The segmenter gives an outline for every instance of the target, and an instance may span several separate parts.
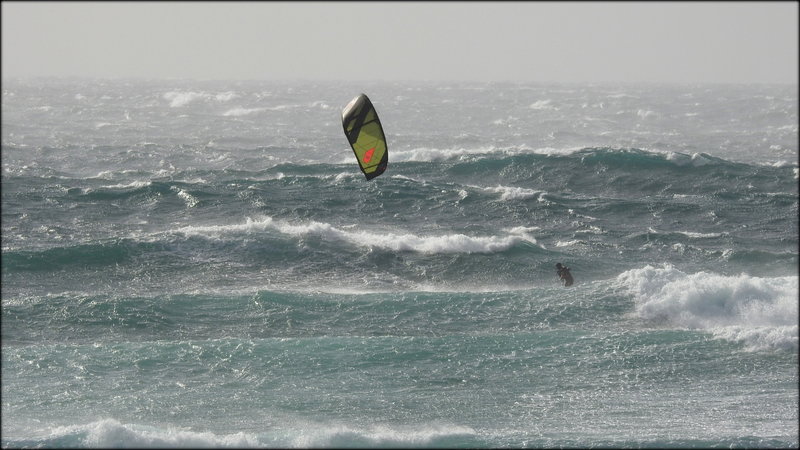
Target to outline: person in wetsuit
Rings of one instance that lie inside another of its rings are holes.
[[[561,265],[561,263],[557,263],[556,266],[557,274],[559,277],[559,279],[563,281],[565,287],[571,286],[574,281],[569,268]]]

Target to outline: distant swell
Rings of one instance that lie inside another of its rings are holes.
[[[151,252],[158,251],[161,247],[156,243],[142,243],[129,239],[121,239],[108,242],[84,244],[66,247],[56,247],[38,251],[24,250],[3,252],[3,271],[45,271],[79,267],[80,268],[105,267],[109,265],[120,264],[128,262],[134,257]]]
[[[496,146],[474,147],[433,148],[424,147],[392,151],[394,162],[426,162],[456,160],[465,161],[469,160],[498,159],[522,156],[536,156],[542,158],[561,158],[576,159],[588,163],[603,163],[613,166],[630,168],[637,166],[642,168],[653,167],[702,167],[710,165],[723,166],[743,166],[705,153],[686,154],[672,151],[655,151],[633,148],[587,148],[575,147],[558,149],[549,147],[537,148],[522,145],[505,147]]]
[[[185,226],[173,230],[142,233],[130,238],[109,238],[102,241],[37,249],[8,249],[3,252],[2,273],[90,270],[104,270],[123,265],[144,268],[157,262],[173,269],[196,266],[196,257],[208,262],[232,260],[238,263],[245,261],[261,264],[271,260],[278,267],[312,257],[304,250],[310,245],[317,250],[314,260],[328,260],[331,267],[341,256],[341,251],[348,249],[366,251],[410,252],[425,255],[482,254],[498,254],[517,248],[534,247],[542,250],[533,234],[538,228],[521,226],[501,229],[494,235],[474,235],[458,232],[416,233],[391,230],[382,226],[373,228],[363,225],[335,226],[325,222],[280,220],[267,216],[248,218],[242,223],[226,225]],[[334,248],[323,248],[324,244],[332,244]]]

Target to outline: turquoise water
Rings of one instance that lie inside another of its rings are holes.
[[[66,80],[4,80],[2,127],[2,447],[789,447],[798,445],[798,126],[796,86],[666,85],[371,84]],[[365,182],[341,129],[340,108],[361,91],[371,96],[389,139],[389,170],[379,178]],[[554,274],[556,261],[571,267],[576,285],[564,289]]]

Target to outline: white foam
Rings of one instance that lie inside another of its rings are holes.
[[[396,162],[428,162],[455,159],[462,159],[466,157],[489,154],[495,152],[494,147],[462,148],[453,148],[449,149],[429,148],[424,147],[408,150],[395,150],[392,154],[392,160]]]
[[[518,119],[512,116],[508,116],[506,119],[500,118],[501,119],[496,119],[491,122],[494,125],[504,126],[508,127],[512,127],[511,122],[514,122],[518,120]]]
[[[337,183],[343,182],[345,180],[358,178],[358,174],[354,172],[340,172],[340,173],[334,176],[334,181]]]
[[[530,109],[541,110],[552,110],[556,109],[555,107],[551,105],[552,101],[553,100],[547,99],[543,100],[539,100],[529,106]]]
[[[428,162],[450,160],[462,160],[473,159],[476,157],[486,157],[499,154],[506,156],[512,156],[532,154],[547,155],[568,155],[581,151],[585,147],[551,148],[553,147],[532,148],[526,145],[505,147],[486,146],[466,148],[462,147],[452,148],[435,148],[423,147],[406,150],[394,150],[392,153],[392,161],[397,162]]]
[[[526,227],[524,226],[516,226],[518,227],[514,227],[505,229],[503,230],[513,234],[519,234],[532,233],[532,232],[540,230],[541,228],[537,226]]]
[[[237,97],[236,93],[232,91],[229,91],[225,92],[219,93],[215,95],[215,99],[220,102],[226,102],[232,99]]]
[[[712,160],[706,154],[698,153],[693,153],[691,157],[691,162],[694,167],[701,167],[712,163]]]
[[[728,233],[705,233],[686,231],[679,231],[676,233],[682,234],[690,238],[695,238],[699,239],[704,238],[715,238],[722,237]]]
[[[123,424],[113,419],[105,419],[83,425],[75,425],[54,428],[50,434],[50,438],[56,438],[66,435],[85,435],[82,445],[92,448],[173,448],[177,447],[190,448],[225,448],[260,447],[258,439],[253,435],[240,432],[228,435],[219,435],[209,432],[201,432],[191,431],[174,428],[159,428],[142,425],[128,424]]]
[[[181,107],[186,105],[197,99],[206,97],[209,95],[201,92],[187,91],[171,91],[163,94],[163,99],[170,101],[170,107]]]
[[[427,184],[427,182],[423,180],[410,177],[403,175],[395,174],[397,175],[391,175],[390,179],[391,178],[394,179],[410,181],[416,183],[423,184],[423,185]]]
[[[319,100],[321,101],[316,101],[312,102],[309,106],[312,108],[319,108],[325,110],[329,109],[332,107],[324,101]]]
[[[270,107],[264,108],[265,110],[276,111],[282,111],[287,109],[296,108],[297,108],[302,105],[288,104],[284,104],[282,105],[278,105]]]
[[[633,294],[636,302],[635,314],[643,319],[661,321],[682,327],[709,331],[720,338],[744,342],[749,350],[790,348],[796,351],[798,346],[798,277],[778,277],[764,278],[747,275],[729,276],[703,272],[686,274],[668,264],[658,268],[649,265],[644,268],[627,271],[618,276],[617,280]]]
[[[184,190],[172,185],[170,189],[177,192],[177,196],[184,200],[189,208],[195,207],[199,202],[199,200]]]
[[[705,233],[689,231],[675,231],[674,233],[683,235],[691,239],[717,238],[728,235],[728,232],[714,233]],[[664,231],[659,231],[651,227],[648,227],[648,231],[649,233],[661,235],[671,233]]]
[[[536,226],[531,227],[517,226],[518,227],[506,228],[502,230],[510,235],[519,236],[529,243],[535,244],[544,249],[544,247],[540,244],[538,244],[536,239],[532,233],[541,229]]]
[[[798,165],[798,162],[792,161],[781,160],[781,161],[766,162],[758,163],[758,165],[779,168],[786,168],[793,167],[796,169]]]
[[[636,112],[638,117],[643,119],[652,116],[656,115],[655,111],[640,109]]]
[[[691,155],[668,151],[667,152],[653,151],[656,153],[666,153],[666,160],[682,167],[686,166],[701,167],[709,164],[713,162],[706,154],[700,153],[694,153]]]
[[[486,191],[501,194],[500,199],[504,201],[515,200],[523,200],[539,196],[541,201],[541,195],[545,193],[542,191],[518,187],[512,187],[499,185],[494,187],[481,188]]]
[[[673,194],[673,199],[701,199],[705,196],[702,195],[694,194]]]
[[[588,225],[584,224],[582,225],[586,228],[577,230],[573,233],[577,234],[581,233],[586,234],[606,234],[606,232],[600,227],[592,225]],[[582,217],[586,217],[588,216],[584,216]]]
[[[125,184],[118,184],[112,185],[102,186],[102,188],[109,189],[136,189],[149,186],[153,183],[150,181],[135,181]]]
[[[381,425],[370,426],[362,429],[344,425],[338,426],[327,426],[315,425],[308,426],[301,436],[294,439],[290,446],[304,448],[327,447],[400,447],[410,446],[421,447],[429,446],[437,439],[458,436],[474,436],[476,433],[474,429],[468,427],[453,425],[429,425],[418,428],[403,427],[398,428]]]
[[[271,227],[272,222],[272,218],[267,217],[259,220],[254,220],[248,217],[245,223],[241,224],[223,225],[193,226],[187,226],[174,230],[174,232],[188,236],[202,236],[212,238],[221,238],[225,235],[233,233],[241,233],[262,232]]]
[[[237,117],[244,116],[264,111],[267,109],[265,108],[247,108],[240,107],[234,108],[229,110],[222,114],[224,116],[230,116]]]
[[[716,337],[732,341],[744,342],[748,350],[754,351],[775,349],[796,352],[798,348],[798,326],[761,327],[727,326],[725,327],[717,327],[711,330]]]
[[[162,97],[166,100],[170,101],[170,107],[182,107],[198,99],[211,100],[215,100],[219,102],[227,102],[238,96],[235,92],[231,91],[223,92],[215,94],[211,94],[206,92],[184,91],[171,91],[163,94]]]
[[[475,430],[469,427],[454,425],[395,426],[377,425],[358,427],[346,425],[310,423],[303,421],[294,421],[292,428],[267,431],[258,435],[251,433],[239,432],[228,434],[220,434],[204,431],[198,431],[166,425],[162,427],[137,424],[124,424],[114,419],[102,419],[87,424],[63,426],[42,430],[39,434],[48,441],[78,440],[78,446],[92,448],[259,448],[268,447],[291,448],[306,448],[329,447],[337,448],[386,446],[395,447],[413,446],[418,447],[430,446],[440,439],[475,436]]]
[[[533,229],[519,227],[510,229],[503,236],[470,236],[459,233],[425,236],[408,233],[396,233],[383,229],[357,230],[346,227],[338,228],[330,224],[313,221],[298,224],[280,220],[274,220],[270,217],[263,217],[256,220],[248,218],[244,224],[205,226],[187,226],[174,231],[186,235],[200,235],[213,238],[220,238],[231,233],[263,232],[267,230],[273,230],[283,234],[298,237],[316,236],[328,241],[342,241],[359,247],[376,248],[394,251],[406,251],[430,254],[478,253],[487,253],[502,252],[522,242],[536,243],[535,239],[527,233]]]

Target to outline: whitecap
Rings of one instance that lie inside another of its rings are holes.
[[[185,202],[189,208],[195,207],[199,202],[197,198],[190,194],[186,191],[175,186],[171,186],[170,188],[172,191],[176,191],[178,197],[185,201]]]
[[[147,180],[142,180],[140,181],[133,181],[129,183],[125,184],[118,184],[102,186],[102,188],[109,189],[136,189],[149,186],[153,183]]]
[[[237,97],[236,93],[232,91],[229,91],[225,92],[219,93],[215,95],[215,99],[220,102],[226,102],[232,99]]]
[[[187,236],[198,235],[219,239],[230,233],[246,233],[273,230],[283,234],[302,238],[310,236],[316,236],[328,241],[340,241],[359,247],[374,248],[402,252],[406,251],[430,254],[489,253],[505,251],[522,242],[536,244],[536,240],[523,229],[512,229],[499,236],[471,236],[460,233],[453,233],[427,236],[410,233],[396,233],[382,229],[378,230],[345,230],[327,223],[312,221],[297,223],[275,220],[267,215],[257,219],[248,218],[244,224],[200,226],[186,226],[173,231]]]
[[[642,119],[650,117],[656,115],[655,111],[639,109],[637,112],[637,116]]]
[[[311,109],[312,108],[319,108],[325,110],[329,109],[332,107],[330,105],[323,101],[315,101],[310,104]]]
[[[236,117],[254,114],[255,113],[261,112],[266,110],[266,108],[249,108],[237,107],[239,108],[234,108],[227,111],[222,114],[224,116],[231,116]]]
[[[686,231],[679,231],[676,233],[682,234],[690,238],[700,239],[707,238],[718,238],[723,236],[728,233],[706,233]]]
[[[382,425],[375,425],[364,428],[356,428],[344,425],[337,425],[321,426],[316,424],[312,426],[305,426],[302,434],[293,440],[292,447],[308,448],[321,447],[419,447],[431,446],[436,440],[457,436],[474,436],[476,432],[472,428],[455,425],[428,425],[420,427],[393,427]]]
[[[224,447],[236,448],[247,447],[259,447],[260,445],[256,436],[240,432],[227,435],[219,435],[209,432],[190,431],[172,427],[162,428],[150,426],[133,424],[123,424],[113,419],[103,419],[83,425],[72,425],[53,428],[50,433],[50,439],[55,439],[67,436],[85,436],[82,440],[82,445],[93,448],[151,448],[182,447],[197,448]]]
[[[485,187],[470,185],[468,187],[482,190],[487,192],[500,194],[500,200],[504,201],[515,200],[522,200],[540,196],[545,193],[543,191],[530,189],[519,187],[512,187],[499,185],[494,187]]]
[[[530,109],[541,110],[551,110],[556,109],[555,107],[551,105],[552,101],[549,99],[545,99],[547,100],[539,100],[535,102],[529,106]]]
[[[636,304],[635,314],[643,319],[668,323],[684,328],[706,330],[720,338],[744,342],[747,349],[762,349],[766,347],[775,349],[788,348],[796,351],[798,347],[798,329],[797,325],[798,307],[797,297],[798,287],[798,277],[755,277],[745,274],[730,276],[704,272],[686,274],[670,265],[666,264],[658,268],[649,265],[641,269],[628,270],[616,278],[634,297]]]
[[[570,155],[580,151],[585,147],[573,147],[557,148],[549,147],[533,148],[523,144],[508,147],[484,146],[467,148],[463,147],[443,148],[420,147],[406,150],[393,150],[391,159],[396,162],[429,162],[449,160],[466,160],[494,155],[511,156],[534,154],[550,156]]]
[[[163,99],[170,101],[170,107],[181,107],[187,105],[195,100],[200,98],[204,98],[208,96],[208,94],[202,92],[186,91],[171,91],[163,94]]]

